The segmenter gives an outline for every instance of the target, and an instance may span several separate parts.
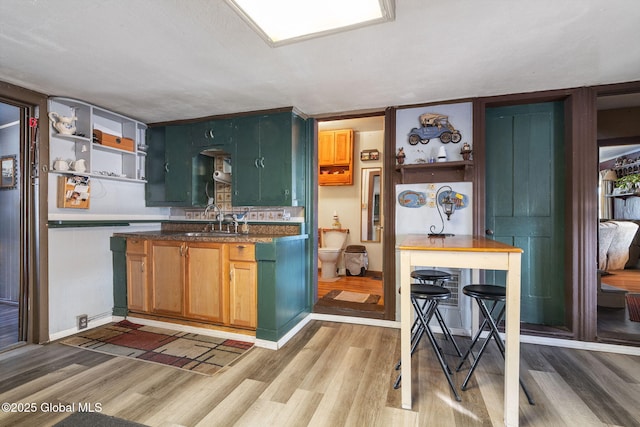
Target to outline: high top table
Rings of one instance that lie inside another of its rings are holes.
[[[401,389],[402,407],[410,410],[412,406],[411,329],[414,314],[410,300],[411,271],[417,267],[421,267],[473,269],[474,282],[477,282],[479,275],[478,270],[505,270],[507,278],[506,289],[506,304],[504,392],[504,421],[506,426],[519,426],[519,359],[521,255],[522,249],[482,237],[465,235],[446,237],[430,237],[425,234],[411,234],[402,239],[396,248],[400,251],[401,301],[401,341],[402,385]]]

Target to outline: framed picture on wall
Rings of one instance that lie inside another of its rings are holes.
[[[5,156],[0,158],[1,177],[0,182],[0,189],[11,189],[16,188],[17,181],[16,177],[17,173],[16,156],[12,155],[10,156]]]

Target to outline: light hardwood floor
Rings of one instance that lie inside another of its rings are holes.
[[[103,413],[153,426],[502,426],[502,362],[493,345],[483,359],[466,392],[461,392],[462,402],[455,402],[430,347],[424,341],[414,355],[414,411],[400,409],[400,391],[391,387],[397,371],[392,368],[399,356],[399,329],[313,321],[279,351],[254,348],[231,366],[210,377],[151,363],[97,353],[55,343],[43,346],[29,346],[0,355],[0,402],[34,403],[38,409],[32,413],[0,413],[0,426],[51,426],[69,414],[40,411],[42,403],[101,403]],[[522,376],[537,403],[531,407],[521,393],[520,422],[522,426],[638,426],[640,418],[640,357],[522,344]],[[463,377],[463,372],[455,374],[455,382],[459,385]],[[452,362],[451,351],[443,344]]]
[[[0,303],[0,349],[13,345],[18,343],[18,306],[12,304]]]

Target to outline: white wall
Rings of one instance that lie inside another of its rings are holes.
[[[318,186],[318,227],[323,228],[331,228],[333,221],[333,212],[337,211],[342,227],[351,230],[346,245],[364,245],[367,249],[369,261],[369,270],[382,271],[382,242],[377,243],[369,242],[361,242],[360,237],[361,221],[360,217],[361,209],[361,168],[382,167],[384,155],[384,130],[377,131],[354,131],[354,176],[353,185],[347,186]],[[360,161],[360,152],[365,149],[378,149],[380,153],[380,161]],[[385,208],[383,205],[383,213]]]
[[[48,233],[49,243],[49,331],[50,339],[57,339],[76,332],[76,315],[88,314],[90,325],[93,320],[110,319],[113,307],[113,269],[109,238],[116,232],[129,232],[139,230],[160,230],[160,223],[156,223],[118,227],[94,227],[50,228]],[[57,208],[57,183],[58,174],[49,174],[49,220],[160,220],[169,218],[169,208],[145,208],[145,184],[94,178],[91,181],[90,209]]]

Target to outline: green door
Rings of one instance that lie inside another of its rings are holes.
[[[497,240],[523,249],[522,270],[521,318],[526,323],[559,326],[564,324],[565,291],[564,276],[564,142],[563,103],[555,102],[486,109],[486,220],[487,232]],[[488,279],[504,285],[504,274],[488,274]]]

